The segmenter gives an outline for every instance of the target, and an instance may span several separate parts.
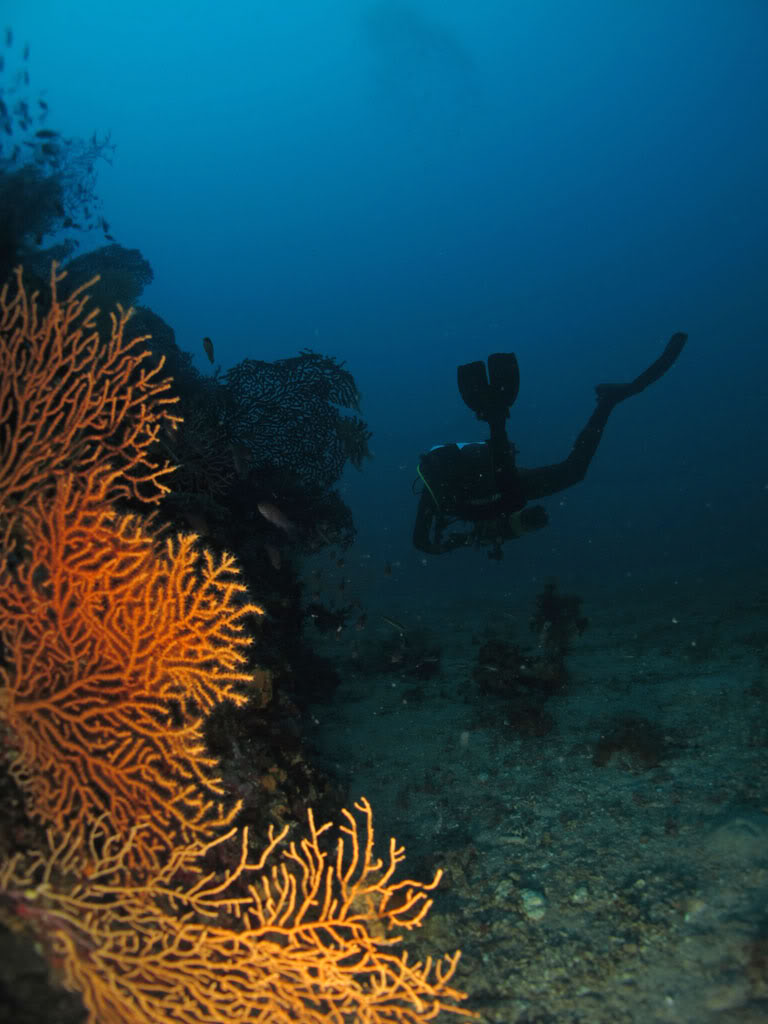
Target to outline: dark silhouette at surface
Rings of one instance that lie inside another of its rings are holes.
[[[519,369],[514,353],[495,353],[488,357],[488,372],[482,360],[458,366],[458,386],[464,402],[490,428],[490,439],[478,443],[438,445],[420,457],[418,471],[424,485],[419,502],[413,536],[414,546],[429,554],[441,554],[469,544],[489,546],[489,558],[502,558],[502,542],[547,525],[548,517],[542,505],[528,507],[530,502],[555,494],[583,480],[611,412],[618,403],[640,392],[664,375],[675,362],[686,342],[687,334],[677,333],[671,337],[660,357],[635,379],[627,383],[597,385],[597,405],[564,461],[536,468],[516,467],[516,449],[507,436],[505,423],[519,390]],[[472,524],[470,530],[450,530],[459,522]]]

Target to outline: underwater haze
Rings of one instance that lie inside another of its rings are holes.
[[[30,46],[32,82],[48,96],[57,129],[81,137],[108,130],[117,148],[112,166],[102,168],[98,188],[113,235],[148,258],[156,275],[143,300],[174,326],[178,342],[204,366],[201,337],[210,335],[225,369],[245,356],[273,360],[310,347],[345,360],[361,390],[375,458],[345,483],[362,544],[406,565],[411,586],[445,588],[459,570],[470,593],[552,575],[577,581],[685,573],[764,561],[768,481],[765,447],[767,227],[768,8],[761,2],[562,0],[334,0],[104,4],[24,1],[4,4],[4,17]],[[632,378],[681,329],[691,338],[679,362],[662,383],[615,411],[585,482],[549,501],[549,528],[508,549],[500,565],[467,551],[423,563],[410,545],[416,459],[433,444],[486,436],[456,392],[456,366],[501,350],[518,353],[522,393],[507,425],[524,467],[563,459],[592,407],[595,383]]]

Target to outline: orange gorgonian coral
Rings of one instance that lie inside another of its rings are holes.
[[[233,556],[198,552],[195,535],[180,535],[161,544],[139,517],[116,514],[105,500],[113,486],[112,474],[91,473],[81,478],[60,474],[53,493],[37,499],[23,512],[23,555],[12,570],[5,570],[0,587],[0,634],[6,655],[0,670],[0,714],[10,734],[12,772],[30,798],[30,812],[64,831],[76,820],[86,825],[106,810],[113,830],[123,835],[138,818],[149,817],[153,825],[142,833],[147,848],[138,850],[151,862],[150,852],[230,822],[236,808],[225,814],[214,796],[222,791],[214,772],[215,761],[206,755],[202,733],[203,718],[220,701],[246,702],[241,686],[252,678],[244,669],[246,644],[245,618],[262,610],[248,601]]]
[[[129,314],[113,317],[111,342],[101,343],[82,288],[60,304],[53,267],[51,311],[43,317],[17,275],[17,295],[0,294],[0,715],[11,771],[30,798],[32,814],[49,824],[48,851],[16,855],[0,866],[0,907],[10,908],[37,933],[61,982],[82,994],[92,1024],[423,1024],[445,1011],[461,1015],[463,994],[450,986],[460,954],[414,963],[397,946],[400,931],[421,925],[441,873],[429,884],[393,879],[404,852],[392,839],[387,859],[375,858],[371,808],[365,799],[355,806],[363,819],[346,812],[335,849],[329,845],[329,824],[316,827],[310,812],[308,838],[282,846],[287,830],[270,832],[265,850],[252,856],[246,829],[211,838],[238,810],[224,808],[224,792],[203,742],[202,721],[216,703],[246,701],[246,617],[262,610],[249,603],[233,557],[200,551],[195,535],[160,536],[144,518],[119,513],[113,499],[126,495],[156,501],[170,467],[154,462],[150,453],[164,426],[176,425],[159,367],[148,370],[123,333]]]
[[[161,377],[163,359],[153,366],[147,364],[151,353],[141,347],[146,337],[126,338],[126,328],[132,311],[120,308],[112,317],[111,338],[101,338],[94,324],[100,310],[89,307],[88,283],[74,290],[66,300],[59,297],[59,286],[65,276],[52,265],[50,306],[45,314],[40,309],[38,292],[29,296],[24,287],[21,267],[15,273],[15,288],[7,283],[0,293],[0,538],[8,550],[13,514],[51,486],[59,472],[79,473],[102,467],[121,470],[111,479],[111,498],[127,494],[153,503],[168,490],[163,479],[174,467],[156,461],[151,451],[163,429],[173,430],[181,419],[171,411],[177,399],[169,394],[171,379]]]
[[[234,868],[220,875],[205,867],[206,855],[230,849],[236,829],[207,845],[175,850],[167,864],[139,886],[125,873],[124,862],[141,826],[120,842],[97,826],[88,844],[65,837],[48,854],[14,858],[0,869],[0,894],[32,927],[45,945],[65,987],[81,992],[92,1024],[219,1024],[236,1021],[263,1024],[420,1024],[444,1011],[473,1016],[456,1004],[465,996],[450,985],[460,954],[412,962],[399,947],[399,931],[419,927],[428,913],[440,871],[430,884],[393,878],[405,852],[392,839],[386,860],[375,858],[371,807],[365,799],[355,805],[363,821],[346,811],[335,850],[327,842],[330,823],[317,827],[310,812],[308,837],[279,849],[287,830],[271,834],[266,848],[254,859],[249,850],[247,829],[239,832]],[[84,878],[80,868],[91,859],[91,868]]]

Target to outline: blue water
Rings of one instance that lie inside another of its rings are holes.
[[[272,360],[310,347],[346,360],[361,389],[375,456],[361,475],[349,469],[343,492],[356,518],[362,548],[402,564],[405,583],[425,593],[455,586],[468,595],[551,575],[570,582],[688,575],[765,563],[768,498],[766,439],[768,164],[768,7],[762,2],[565,0],[382,0],[102,3],[5,0],[2,17],[29,46],[32,85],[49,99],[52,126],[78,137],[109,131],[117,147],[113,165],[101,168],[98,190],[114,238],[148,257],[156,278],[141,300],[165,317],[205,371],[201,337],[211,335],[225,370],[245,356]],[[425,565],[410,544],[416,457],[433,443],[484,436],[456,392],[455,364],[514,349],[520,361],[523,388],[508,425],[524,466],[563,458],[592,407],[594,383],[634,377],[677,329],[689,332],[690,342],[675,368],[655,387],[616,410],[585,482],[548,502],[550,528],[517,544],[497,566],[478,552],[459,552]],[[96,232],[84,240],[85,247],[102,244]]]

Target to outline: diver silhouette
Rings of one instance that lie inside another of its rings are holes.
[[[598,446],[608,418],[617,404],[640,392],[663,376],[673,365],[686,343],[687,335],[679,332],[671,337],[661,355],[644,372],[628,383],[597,385],[597,404],[567,457],[559,463],[532,469],[516,466],[516,448],[507,437],[506,420],[519,391],[519,369],[515,353],[498,353],[488,356],[488,370],[482,360],[458,366],[458,388],[465,403],[490,429],[490,438],[480,442],[439,444],[421,455],[417,471],[424,485],[417,510],[413,536],[414,547],[429,554],[441,554],[466,545],[487,546],[489,558],[501,559],[503,542],[547,525],[548,517],[542,505],[528,506],[530,502],[555,494],[582,481]],[[459,523],[471,524],[470,530],[452,530]]]

